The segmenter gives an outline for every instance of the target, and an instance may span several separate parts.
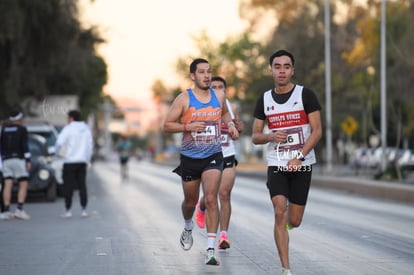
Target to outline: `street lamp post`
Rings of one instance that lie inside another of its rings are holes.
[[[381,86],[380,90],[381,96],[381,143],[382,153],[381,164],[381,168],[383,172],[386,170],[386,158],[387,136],[387,125],[386,102],[386,38],[386,0],[382,0],[381,11],[381,52],[380,56],[381,60]]]
[[[331,64],[330,47],[331,49],[330,42],[330,0],[325,0],[325,12],[324,16],[325,20],[325,82],[326,80],[325,86],[326,92],[325,90],[326,96],[326,155],[327,171],[328,173],[332,172],[332,122],[331,99]]]
[[[111,134],[109,129],[109,125],[111,120],[113,111],[113,107],[111,103],[107,100],[106,99],[103,106],[104,116],[104,142],[105,140],[104,146],[105,150],[104,148],[105,159],[109,159],[112,151],[112,141]]]

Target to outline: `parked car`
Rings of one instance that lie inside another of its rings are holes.
[[[56,197],[56,181],[54,173],[54,169],[50,166],[50,155],[47,148],[48,148],[46,139],[42,136],[34,134],[29,134],[29,138],[28,140],[29,146],[29,150],[32,156],[31,159],[31,169],[29,175],[28,190],[28,194],[33,193],[44,193],[45,197],[47,201],[55,201]],[[14,193],[18,193],[18,184],[14,184],[13,189]]]
[[[373,160],[374,153],[374,149],[365,147],[360,147],[356,149],[354,153],[351,157],[349,162],[351,167],[356,169],[367,168],[375,168],[375,163]]]
[[[48,150],[49,155],[50,154],[54,154],[55,152],[55,144],[58,136],[58,132],[54,126],[48,122],[47,121],[25,120],[24,123],[27,129],[29,134],[35,134],[40,135],[46,138]]]
[[[397,166],[398,166],[401,172],[401,174],[403,178],[412,177],[414,176],[414,153],[409,149],[405,149],[404,152],[397,162]]]
[[[403,152],[403,153],[399,159],[398,158],[397,165],[401,167],[408,166],[413,166],[414,168],[414,156],[413,152],[409,149],[405,149]]]
[[[63,158],[57,155],[55,151],[55,144],[58,136],[58,132],[55,126],[46,121],[35,121],[25,120],[25,125],[27,128],[29,134],[35,134],[40,135],[46,138],[47,144],[48,152],[52,159],[51,164],[50,164],[54,170],[55,177],[57,182],[57,188],[58,194],[62,194],[63,184]]]

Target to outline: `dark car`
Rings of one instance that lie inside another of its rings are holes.
[[[51,159],[48,150],[47,140],[42,136],[34,134],[29,134],[29,138],[28,140],[29,146],[29,150],[32,156],[31,159],[31,166],[29,178],[28,189],[28,194],[35,193],[43,193],[47,201],[55,201],[56,197],[56,181],[54,173],[54,169],[51,167],[50,162]],[[16,192],[18,191],[18,184],[14,184],[13,191]]]
[[[27,128],[29,134],[34,134],[42,136],[47,139],[46,140],[48,148],[48,154],[51,155],[51,162],[50,164],[54,171],[55,178],[57,182],[57,192],[62,191],[63,187],[63,179],[62,175],[63,169],[63,159],[60,155],[55,155],[55,144],[58,137],[58,132],[57,128],[53,125],[46,121],[37,121],[25,120],[25,125]]]

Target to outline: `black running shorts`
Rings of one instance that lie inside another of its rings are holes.
[[[271,198],[277,195],[283,195],[288,198],[290,202],[300,205],[306,205],[308,195],[311,181],[312,170],[312,166],[302,166],[300,171],[287,172],[285,167],[269,166],[267,172],[267,187],[269,191]]]
[[[224,169],[229,168],[231,168],[237,166],[238,162],[234,155],[226,157],[224,159]]]
[[[120,160],[120,164],[122,165],[126,165],[128,163],[129,159],[130,158],[126,156],[122,156],[118,159]]]
[[[172,171],[181,176],[183,181],[190,181],[200,179],[203,172],[207,170],[213,169],[217,169],[221,171],[223,170],[223,156],[221,152],[219,152],[209,157],[202,159],[197,159],[191,158],[181,155],[179,160],[181,161],[179,166]]]

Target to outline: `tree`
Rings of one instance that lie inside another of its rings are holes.
[[[324,115],[325,105],[324,14],[323,0],[287,0],[283,1],[261,0],[241,0],[240,13],[242,18],[249,20],[250,24],[243,34],[233,37],[228,37],[222,42],[213,42],[206,33],[194,38],[200,54],[210,61],[214,74],[220,74],[228,80],[229,91],[234,90],[234,99],[239,101],[243,107],[242,111],[251,117],[255,100],[259,94],[273,86],[269,71],[268,57],[277,49],[286,48],[296,56],[295,78],[300,83],[313,89],[317,93],[323,108]],[[353,137],[356,142],[366,143],[371,135],[379,132],[380,121],[379,116],[380,65],[379,52],[380,0],[369,0],[366,5],[350,0],[331,1],[331,17],[332,105],[334,110],[332,123],[334,138],[340,138],[343,134],[340,123],[350,115],[358,119],[359,128]],[[411,50],[414,43],[412,36],[414,25],[414,6],[410,0],[387,1],[387,79],[393,81],[387,81],[387,94],[389,119],[388,123],[390,144],[400,145],[399,136],[405,136],[413,140],[414,119],[412,111],[414,94],[411,87],[414,82],[413,67],[414,55]],[[187,73],[191,55],[178,58],[177,71]],[[264,34],[260,31],[265,26],[269,32]],[[246,129],[247,135],[250,129]]]
[[[38,99],[50,94],[72,94],[79,95],[82,99],[80,103],[82,110],[86,112],[95,107],[102,95],[102,88],[107,79],[106,62],[96,54],[95,46],[103,41],[95,27],[88,29],[83,29],[77,17],[77,0],[44,0],[40,1],[22,0],[5,0],[0,2],[0,55],[4,61],[0,65],[0,95],[3,99],[0,105],[0,116],[5,118],[10,108],[17,106],[21,99],[27,96],[33,96]]]
[[[351,0],[331,1],[332,21],[331,27],[332,45],[331,53],[332,61],[332,94],[334,110],[333,125],[333,132],[340,133],[340,121],[351,114],[356,114],[362,118],[361,131],[359,137],[360,141],[366,142],[370,134],[379,133],[379,52],[380,0],[369,0],[366,5],[358,4]],[[269,22],[269,14],[275,18],[275,26],[269,42],[269,52],[274,44],[279,48],[284,47],[292,51],[296,56],[300,57],[299,63],[295,70],[297,79],[315,89],[322,100],[324,93],[323,16],[323,1],[317,0],[302,1],[292,0],[281,1],[257,0],[244,0],[241,5],[242,17],[250,19],[251,24],[249,30],[256,30],[261,24],[260,17]],[[404,0],[400,1],[387,1],[387,78],[393,81],[387,83],[387,92],[390,135],[389,139],[394,141],[396,145],[400,144],[398,137],[403,133],[409,132],[414,122],[408,120],[409,107],[414,96],[410,89],[414,79],[413,74],[403,72],[413,72],[412,38],[414,11],[412,1]]]
[[[151,88],[154,101],[159,105],[162,104],[169,104],[173,99],[172,91],[169,90],[165,85],[162,80],[158,79],[156,79],[153,83]]]
[[[410,104],[414,97],[410,89],[414,79],[413,74],[405,74],[400,72],[413,71],[414,65],[412,61],[414,57],[410,50],[413,43],[410,37],[413,30],[413,7],[410,1],[388,1],[387,6],[386,36],[387,50],[387,79],[392,81],[387,81],[387,106],[389,139],[387,144],[393,144],[397,147],[401,146],[401,135],[408,130],[413,122],[407,120]],[[358,38],[354,40],[351,48],[343,53],[343,57],[352,70],[352,80],[355,89],[359,92],[361,101],[365,103],[361,111],[366,119],[368,128],[367,133],[379,133],[379,116],[380,62],[379,58],[380,22],[380,1],[371,1],[365,9],[359,8],[348,21],[353,23],[358,33]]]
[[[225,41],[218,43],[214,43],[208,36],[205,31],[199,36],[193,38],[199,50],[198,56],[206,58],[210,64],[214,75],[219,75],[225,78],[227,83],[227,96],[234,102],[240,104],[240,114],[250,119],[252,114],[257,95],[257,91],[270,87],[271,81],[267,78],[263,78],[263,74],[268,74],[267,67],[267,60],[263,55],[265,47],[260,43],[255,41],[246,33],[232,37],[228,37]],[[193,56],[182,56],[177,61],[177,70],[180,74],[184,75],[188,74],[188,67],[190,63],[194,58]],[[251,123],[245,123],[246,127],[247,134],[250,130]]]

